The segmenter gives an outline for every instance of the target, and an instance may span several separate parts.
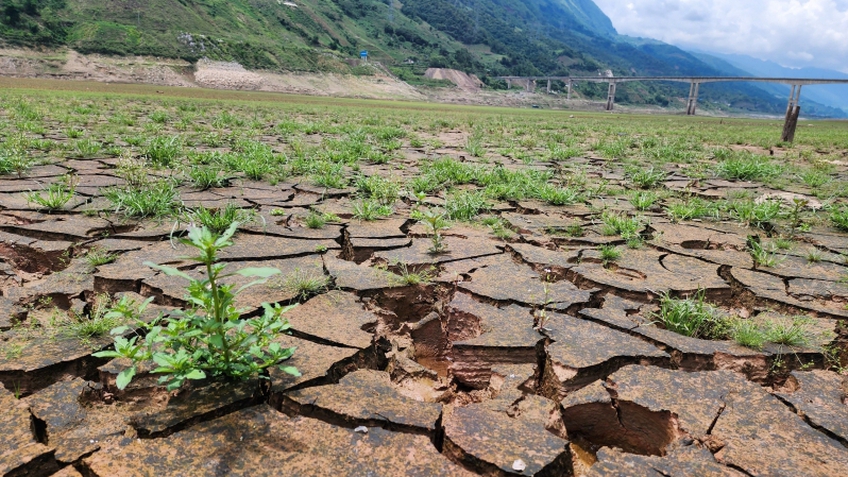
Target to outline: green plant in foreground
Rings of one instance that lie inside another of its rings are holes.
[[[146,332],[143,340],[137,335],[128,338],[121,336],[131,330],[126,326],[112,330],[115,340],[115,349],[94,353],[96,357],[131,359],[134,364],[119,374],[116,383],[119,389],[124,389],[138,372],[138,363],[151,360],[159,366],[151,372],[162,375],[158,381],[170,390],[178,389],[186,380],[196,380],[212,377],[244,379],[257,375],[266,377],[267,368],[278,364],[292,356],[295,348],[283,348],[272,339],[289,329],[289,325],[282,314],[291,308],[263,303],[264,312],[260,316],[242,320],[242,315],[246,310],[236,308],[235,299],[240,292],[251,286],[262,283],[281,271],[271,268],[247,268],[224,274],[226,265],[218,262],[218,252],[232,244],[231,239],[239,225],[235,222],[221,236],[204,227],[190,229],[187,238],[179,239],[182,243],[197,250],[197,255],[191,259],[201,264],[205,271],[202,279],[196,279],[175,268],[144,262],[148,266],[169,276],[181,277],[187,281],[187,301],[190,307],[183,311],[177,311],[166,319],[160,317],[149,324],[139,320],[137,325]],[[234,285],[221,283],[224,279],[237,276],[256,279],[236,290]],[[300,375],[294,367],[281,366],[282,370],[294,375]]]
[[[51,210],[61,210],[73,198],[76,188],[73,178],[67,176],[65,179],[49,185],[46,191],[37,191],[25,193],[25,197],[28,203],[34,203],[44,208]]]

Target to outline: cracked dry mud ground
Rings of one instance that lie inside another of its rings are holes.
[[[600,259],[599,244],[624,244],[624,239],[600,233],[596,212],[585,205],[556,207],[531,201],[503,202],[493,208],[514,234],[501,240],[482,227],[455,223],[446,233],[447,253],[431,255],[426,229],[409,218],[412,200],[398,202],[391,218],[370,222],[352,219],[352,190],[325,190],[300,182],[267,183],[235,177],[230,186],[200,191],[183,186],[182,200],[213,207],[232,202],[256,209],[263,218],[245,226],[222,257],[231,267],[274,266],[284,273],[327,277],[331,286],[305,299],[275,280],[239,296],[239,305],[255,311],[262,302],[301,303],[288,314],[292,334],[279,336],[281,345],[298,347],[290,363],[303,373],[299,378],[272,369],[269,381],[195,383],[173,394],[156,387],[155,377],[142,375],[123,391],[115,389],[115,377],[128,363],[94,358],[91,354],[112,344],[108,336],[84,342],[30,325],[48,322],[54,310],[88,313],[100,293],[155,298],[145,320],[184,304],[182,283],[144,266],[143,262],[167,263],[198,273],[169,238],[185,229],[168,221],[135,221],[111,215],[82,213],[101,206],[100,187],[122,183],[112,158],[95,158],[34,167],[27,175],[0,177],[0,436],[0,474],[7,476],[286,475],[380,475],[697,476],[848,475],[848,380],[828,368],[846,355],[848,289],[841,281],[848,270],[837,254],[848,252],[846,234],[823,227],[801,234],[801,243],[824,253],[821,261],[807,264],[800,250],[772,268],[755,266],[745,248],[749,237],[763,231],[725,222],[671,222],[657,210],[645,212],[651,223],[642,227],[645,244],[610,264]],[[689,338],[665,329],[651,316],[661,294],[684,295],[700,292],[723,310],[751,318],[809,315],[821,339],[804,347],[768,344],[758,351],[733,342]],[[45,214],[23,201],[20,194],[59,179],[69,171],[77,174],[79,200],[63,213]],[[721,189],[767,187],[727,180],[688,184],[693,194],[714,195]],[[320,229],[305,228],[301,219],[313,204],[341,219]],[[613,161],[577,158],[598,175],[623,182],[620,168]],[[398,273],[398,261],[412,271],[435,267],[426,283],[405,284]],[[92,268],[83,258],[93,248],[118,254],[114,262]],[[571,224],[582,224],[586,234],[572,238],[555,232]],[[610,197],[609,207],[628,212],[627,202]],[[543,331],[533,328],[543,306],[547,317]],[[413,161],[399,174],[410,177],[418,173]],[[669,188],[686,178],[670,176]],[[438,155],[460,155],[449,147]],[[391,166],[371,166],[375,174]]]

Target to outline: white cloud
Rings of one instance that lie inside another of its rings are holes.
[[[618,0],[595,0],[596,4],[610,17],[619,33],[657,39],[682,47],[727,53],[744,54],[776,62],[791,67],[813,66],[840,70],[848,73],[848,0],[631,0],[625,3]]]

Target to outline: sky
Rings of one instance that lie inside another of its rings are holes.
[[[848,73],[848,0],[595,0],[596,4],[609,16],[620,34],[657,39],[680,47],[729,54],[742,54],[796,68],[808,66],[832,69]]]

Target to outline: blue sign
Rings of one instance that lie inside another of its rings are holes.
[[[366,50],[362,50],[360,53],[360,57],[363,59],[367,59],[368,55],[368,51]]]

